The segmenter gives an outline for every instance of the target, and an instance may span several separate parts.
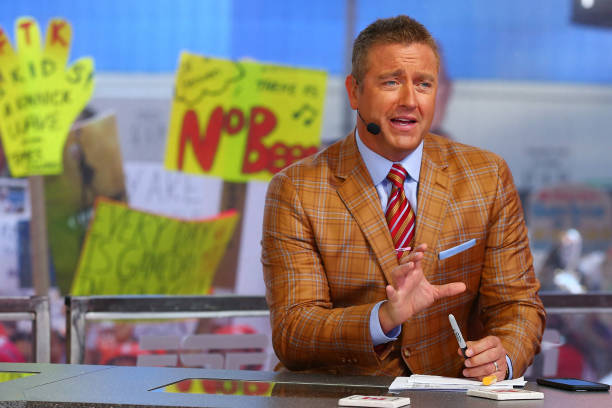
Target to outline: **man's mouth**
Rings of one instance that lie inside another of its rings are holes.
[[[399,117],[395,118],[391,118],[390,120],[394,126],[401,127],[410,127],[416,124],[417,120],[413,118],[406,117],[406,118],[402,117]]]

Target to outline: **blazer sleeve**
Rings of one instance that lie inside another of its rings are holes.
[[[369,326],[369,317],[374,304],[367,304],[344,307],[333,305],[323,261],[318,251],[312,225],[314,217],[307,215],[293,181],[282,171],[271,180],[266,197],[262,241],[262,260],[266,290],[266,298],[269,306],[274,350],[282,363],[291,370],[324,369],[359,372],[359,367],[376,367],[380,363],[373,349]]]
[[[515,377],[521,376],[532,361],[534,355],[539,351],[541,338],[545,322],[545,312],[541,301],[538,296],[539,284],[534,274],[532,258],[520,199],[514,185],[510,171],[504,160],[498,158],[499,169],[495,200],[493,204],[486,242],[486,247],[479,295],[480,318],[486,333],[500,338],[512,362]]]

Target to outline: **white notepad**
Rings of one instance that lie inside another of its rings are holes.
[[[483,387],[482,381],[460,378],[414,374],[409,377],[397,377],[389,387],[389,392],[396,392],[404,390],[413,390],[417,389],[428,390],[434,390],[436,389],[464,391],[468,389]],[[492,389],[511,389],[515,386],[523,387],[526,383],[523,377],[515,379],[499,381],[494,384],[486,387]]]
[[[476,389],[470,389],[467,391],[467,395],[498,400],[520,400],[543,399],[544,397],[544,393],[522,389],[490,389],[489,387]]]
[[[338,403],[339,406],[360,407],[389,408],[398,408],[410,404],[410,398],[406,397],[388,396],[372,396],[354,395],[349,397],[341,398]]]

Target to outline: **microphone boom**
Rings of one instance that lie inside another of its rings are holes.
[[[357,111],[358,115],[361,120],[362,120],[365,125],[366,123],[366,128],[370,133],[374,135],[378,135],[381,131],[381,130],[380,126],[373,122],[367,123],[361,115],[358,109]]]

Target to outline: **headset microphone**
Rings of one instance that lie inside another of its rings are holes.
[[[366,124],[367,131],[374,135],[378,135],[381,131],[381,130],[380,126],[375,123],[372,122],[368,123],[364,120],[359,111],[358,109],[357,111],[358,115],[361,120]]]

